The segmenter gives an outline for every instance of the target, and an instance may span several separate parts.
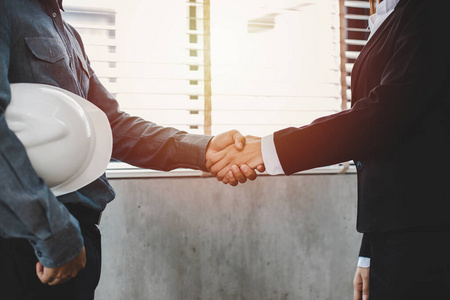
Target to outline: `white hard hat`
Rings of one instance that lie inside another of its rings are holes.
[[[55,195],[58,196],[72,192],[92,182],[104,173],[111,157],[112,149],[112,135],[110,125],[105,114],[93,104],[79,96],[65,90],[50,85],[26,83],[11,84],[11,101],[5,112],[5,118],[9,128],[15,133],[24,146],[35,171],[46,183]]]

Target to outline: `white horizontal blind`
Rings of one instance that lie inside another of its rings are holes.
[[[171,126],[194,133],[203,133],[203,59],[201,34],[197,34],[199,43],[190,43],[191,35],[198,30],[189,28],[191,12],[189,2],[176,0],[166,0],[164,1],[122,1],[118,7],[119,37],[123,45],[122,61],[119,65],[119,70],[122,75],[118,82],[117,98],[124,110],[131,114],[140,116],[163,126]]]
[[[169,0],[161,1],[120,0],[114,1],[65,1],[65,19],[79,31],[86,45],[86,49],[92,63],[93,68],[99,76],[102,82],[120,103],[121,109],[132,115],[136,115],[164,126],[171,126],[194,133],[203,133],[203,83],[203,37],[200,31],[189,29],[191,6],[190,1]],[[104,6],[108,7],[107,11],[113,16],[113,22],[103,20],[100,15],[105,12]],[[97,44],[103,40],[108,41],[104,48]],[[192,43],[192,37],[195,33],[198,42]],[[201,20],[201,6],[197,15]]]
[[[235,128],[246,134],[262,136],[289,126],[299,127],[315,119],[341,110],[341,81],[339,0],[218,0],[173,0],[155,1],[133,0],[100,0],[92,2],[87,0],[65,0],[65,19],[77,28],[83,39],[93,67],[103,83],[116,97],[124,111],[164,126],[171,126],[193,133],[203,134],[210,127],[212,135]],[[206,64],[208,51],[205,47],[210,37],[210,74]],[[349,48],[347,52],[350,56],[353,50]]]
[[[262,1],[216,0],[211,3],[212,107],[213,134],[232,128],[236,128],[245,134],[264,135],[285,127],[304,125],[321,116],[340,111],[341,91],[340,78],[339,1],[334,0]]]
[[[82,37],[86,51],[89,57],[91,64],[97,75],[108,89],[112,91],[116,89],[118,75],[117,68],[118,61],[117,52],[118,45],[116,38],[117,33],[116,20],[116,14],[114,10],[107,7],[103,7],[99,8],[95,7],[74,6],[68,5],[63,13],[63,18],[70,24],[75,27]]]
[[[370,32],[368,28],[368,20],[370,13],[370,5],[368,1],[344,1],[345,11],[345,20],[346,24],[344,24],[346,31],[345,43],[346,47],[345,52],[346,61],[345,66],[346,75],[347,97],[348,101],[351,101],[351,72],[353,68],[353,65],[361,50],[367,42]]]
[[[340,111],[339,2],[334,0],[292,0],[288,1],[216,0],[210,4],[211,54],[212,134],[235,128],[246,134],[263,135],[288,126],[302,126],[321,116]],[[204,133],[205,100],[204,61],[204,3],[200,0],[130,1],[118,0],[109,4],[109,19],[101,18],[105,12],[91,7],[71,9],[66,8],[68,16],[75,16],[69,20],[81,33],[94,69],[113,94],[117,96],[123,110],[166,126],[172,126],[195,133]]]

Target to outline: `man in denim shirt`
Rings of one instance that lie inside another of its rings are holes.
[[[104,87],[90,66],[79,34],[61,18],[62,0],[0,0],[0,296],[1,300],[36,299],[93,299],[100,274],[100,235],[95,224],[100,213],[114,197],[114,192],[104,175],[78,191],[56,198],[45,184],[34,172],[23,146],[6,124],[4,113],[10,101],[10,83],[22,82],[47,84],[60,87],[87,99],[104,111],[110,122],[113,134],[113,158],[141,167],[162,170],[169,170],[180,167],[205,170],[205,159],[227,145],[234,143],[244,143],[245,139],[235,130],[215,137],[189,134],[173,128],[165,128],[137,117],[133,117],[119,110],[118,103]],[[252,169],[235,180],[245,181],[245,176],[253,179],[256,175]]]

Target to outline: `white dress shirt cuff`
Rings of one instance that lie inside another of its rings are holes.
[[[261,138],[261,148],[262,156],[265,167],[268,174],[273,175],[285,174],[280,163],[275,146],[273,138],[273,134]]]
[[[357,266],[360,267],[365,268],[369,268],[370,266],[370,258],[366,257],[359,257]]]

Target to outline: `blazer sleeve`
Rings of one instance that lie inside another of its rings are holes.
[[[361,257],[365,257],[369,258],[371,257],[371,253],[370,248],[371,247],[370,242],[370,236],[366,233],[364,233],[362,238],[361,245],[359,253],[360,258]]]
[[[371,89],[370,93],[357,100],[351,109],[318,119],[306,126],[295,128],[287,128],[273,133],[277,153],[284,171],[288,174],[304,170],[369,156],[376,153],[390,149],[416,124],[430,110],[443,105],[447,98],[449,83],[449,46],[443,41],[445,26],[437,11],[440,5],[419,1],[416,9],[410,9],[404,16],[403,28],[390,28],[391,34],[395,34],[394,45],[379,45],[393,47],[392,55],[382,69],[381,78],[378,85]],[[363,63],[377,63],[375,46],[369,60]],[[365,78],[357,78],[357,84],[364,84]]]

